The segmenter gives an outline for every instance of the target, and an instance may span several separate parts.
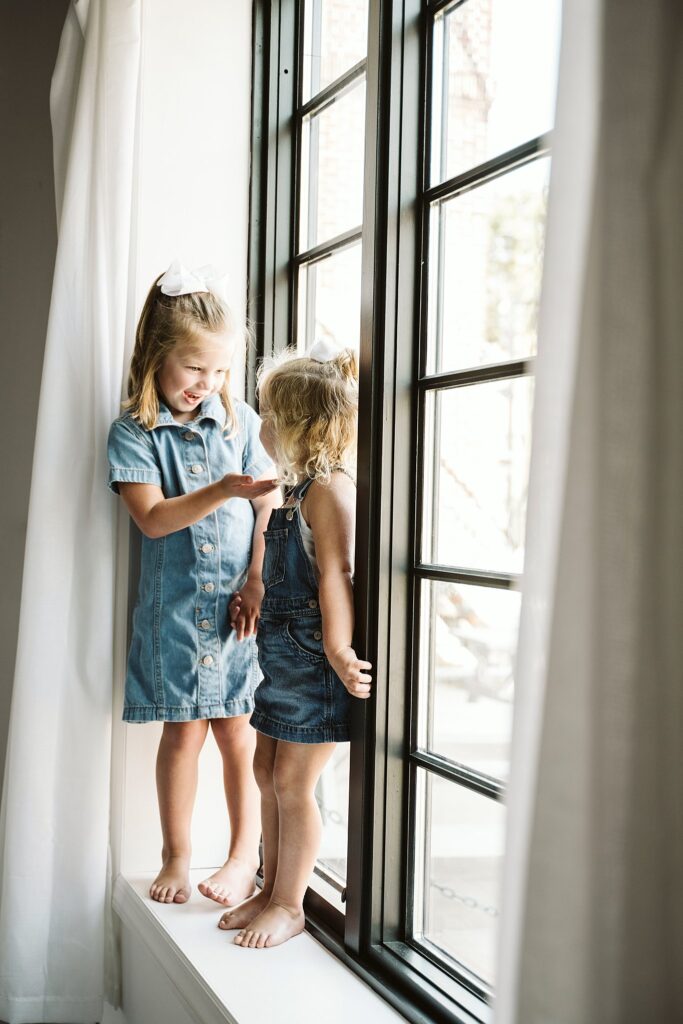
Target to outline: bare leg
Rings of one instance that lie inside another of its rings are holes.
[[[252,948],[260,948],[280,944],[303,930],[305,921],[302,901],[315,863],[320,844],[322,825],[321,818],[314,794],[316,784],[335,747],[334,743],[320,744],[300,744],[278,741],[273,776],[279,816],[279,838],[277,872],[269,904],[266,909],[241,930],[234,940],[236,944]]]
[[[241,902],[254,892],[254,877],[258,867],[258,846],[261,829],[259,814],[259,791],[254,777],[252,765],[257,732],[250,726],[248,714],[235,717],[211,720],[211,726],[223,760],[224,785],[230,821],[230,847],[227,860],[221,868],[198,885],[198,889],[205,896],[225,906],[232,906]]]
[[[273,782],[273,773],[278,741],[259,733],[257,735],[253,772],[261,794],[261,813],[264,866],[264,884],[262,890],[235,909],[224,914],[219,921],[219,927],[223,929],[241,929],[260,913],[268,905],[275,881],[278,857],[278,835],[279,827],[277,802]]]
[[[167,903],[185,903],[189,897],[190,831],[191,819],[197,787],[198,757],[206,736],[209,724],[205,719],[186,722],[165,722],[159,746],[156,765],[156,780],[163,841],[162,856],[162,867],[149,892],[152,899]]]

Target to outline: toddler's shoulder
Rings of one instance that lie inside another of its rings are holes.
[[[320,508],[327,508],[331,510],[351,504],[355,506],[356,494],[356,486],[352,478],[345,472],[336,471],[332,473],[328,482],[315,480],[308,489],[306,496],[308,504]]]
[[[327,491],[334,494],[353,494],[355,497],[356,489],[356,484],[352,475],[346,469],[336,468],[331,471],[329,483],[324,483],[318,482],[318,489]]]

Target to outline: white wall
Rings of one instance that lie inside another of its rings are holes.
[[[192,267],[212,261],[230,272],[235,305],[245,306],[248,212],[251,40],[251,1],[243,0],[143,0],[144,31],[140,171],[138,204],[137,305],[139,309],[152,280],[177,255]],[[3,394],[4,432],[7,440],[0,527],[0,562],[4,571],[0,594],[0,782],[3,772],[18,623],[25,534],[35,426],[56,245],[49,88],[68,0],[13,0],[0,6],[0,125],[3,143],[0,164],[0,296],[2,353],[12,366]],[[153,767],[158,731],[157,726],[116,726],[112,788],[115,803],[114,856],[129,871],[156,870],[160,846]],[[201,789],[195,819],[195,865],[208,867],[224,858],[227,834],[219,759],[210,737],[201,763]],[[122,671],[117,682],[114,717],[120,719]],[[239,371],[235,383],[238,394],[242,385]]]
[[[5,442],[0,513],[0,564],[3,570],[0,592],[0,789],[4,770],[8,721],[14,669],[29,491],[40,381],[56,247],[56,218],[53,184],[49,97],[50,81],[69,0],[11,0],[0,7],[0,136],[2,148],[0,171],[0,341],[3,363],[2,419]]]
[[[152,281],[177,254],[190,268],[211,262],[228,270],[231,278],[231,302],[243,313],[246,297],[251,91],[251,0],[144,0],[141,108],[141,139],[138,207],[137,308],[141,305]],[[116,835],[121,869],[129,873],[157,870],[161,843],[154,785],[154,761],[160,726],[120,724],[116,729],[113,789],[115,805],[118,809]],[[194,866],[206,867],[222,863],[227,853],[227,826],[220,759],[210,735],[200,763],[200,789],[193,830]],[[115,715],[120,718],[123,663],[119,675]],[[237,392],[241,394],[244,380],[240,372],[232,377]]]
[[[251,0],[143,0],[145,29],[140,190],[138,207],[140,244],[137,254],[138,308],[153,278],[177,255],[193,267],[211,261],[230,271],[237,308],[245,307],[248,214],[251,30]],[[2,403],[5,452],[0,520],[0,561],[3,583],[0,593],[0,786],[3,775],[16,646],[27,514],[36,419],[57,238],[49,109],[50,81],[69,0],[6,0],[0,4],[0,298],[0,350],[6,367]],[[160,846],[153,768],[158,730],[155,726],[122,726],[116,726],[113,772],[115,859],[129,870],[156,870]],[[195,816],[195,865],[213,865],[224,857],[227,839],[220,764],[210,741],[202,758],[201,792]],[[127,986],[138,992],[130,964],[137,951],[126,950]],[[118,680],[114,714],[120,718],[122,677]]]

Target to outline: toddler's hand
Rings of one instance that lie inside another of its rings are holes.
[[[269,492],[278,486],[278,481],[274,479],[255,480],[251,475],[231,474],[226,474],[220,482],[226,499],[237,497],[252,500]]]
[[[344,647],[332,655],[328,655],[328,659],[334,670],[343,683],[350,695],[362,699],[366,699],[370,696],[371,688],[371,676],[367,674],[367,670],[371,669],[371,663],[359,660],[354,650],[350,647]]]
[[[229,606],[229,611],[231,626],[235,629],[237,641],[241,641],[245,638],[256,634],[257,630],[260,608],[264,593],[263,583],[258,579],[248,579],[240,591],[234,594]]]

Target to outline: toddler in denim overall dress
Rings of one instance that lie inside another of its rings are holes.
[[[358,373],[354,350],[339,350],[325,342],[317,342],[306,355],[291,350],[281,353],[261,370],[258,387],[262,418],[261,441],[286,481],[293,484],[282,507],[272,510],[266,532],[262,574],[264,589],[257,632],[258,659],[264,676],[255,693],[251,721],[258,733],[253,769],[261,794],[264,880],[261,891],[221,918],[219,927],[239,930],[234,943],[251,949],[282,944],[304,928],[303,898],[320,846],[322,822],[315,796],[316,785],[338,742],[348,740],[351,699],[370,696],[370,663],[360,660],[353,648],[353,540],[355,529],[355,487],[346,468],[352,463],[356,437]],[[239,594],[230,607],[233,616],[239,604]]]
[[[200,893],[224,906],[236,904],[253,893],[259,841],[258,792],[251,770],[254,743],[248,717],[253,708],[253,693],[260,679],[253,630],[261,595],[262,531],[274,502],[276,480],[257,479],[273,467],[259,440],[260,420],[253,410],[229,394],[229,367],[242,333],[208,267],[193,273],[175,263],[151,288],[140,317],[130,371],[127,410],[111,425],[108,446],[110,488],[119,495],[142,533],[139,582],[127,668],[123,715],[125,722],[163,722],[156,773],[163,844],[161,870],[151,886],[150,897],[164,903],[185,903],[190,895],[190,826],[197,779],[197,758],[208,731],[212,732],[223,760],[227,805],[231,826],[228,860],[198,886]],[[234,590],[247,587],[240,629],[231,629],[228,606]]]
[[[255,708],[250,721],[257,730],[270,737],[300,743],[321,743],[347,741],[349,737],[350,696],[323,653],[322,627],[315,570],[305,544],[303,531],[311,533],[302,518],[300,505],[313,480],[307,479],[295,486],[282,507],[272,512],[265,536],[266,543],[262,576],[265,589],[257,635],[258,656],[263,678],[254,696]]]

